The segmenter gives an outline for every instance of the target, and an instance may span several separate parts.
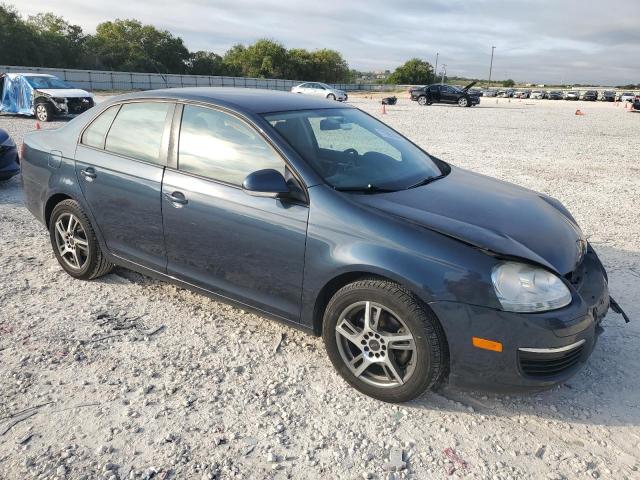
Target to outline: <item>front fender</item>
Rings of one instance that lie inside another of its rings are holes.
[[[316,301],[327,285],[337,278],[349,273],[378,275],[400,283],[408,288],[426,303],[437,301],[454,301],[494,308],[501,308],[492,286],[490,275],[496,260],[479,249],[436,232],[428,230],[394,216],[350,202],[346,196],[332,194],[331,190],[322,187],[311,189],[311,205],[306,249],[301,318],[303,324],[312,325]]]

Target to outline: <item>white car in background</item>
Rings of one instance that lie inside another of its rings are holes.
[[[632,92],[624,92],[620,95],[619,100],[619,101],[624,102],[633,102],[635,98],[635,94]]]
[[[530,97],[532,99],[544,99],[546,96],[546,92],[541,90],[535,90],[531,92]]]
[[[296,93],[310,95],[321,96],[331,100],[346,101],[348,97],[344,91],[330,87],[329,85],[319,82],[306,82],[291,88],[291,93]]]

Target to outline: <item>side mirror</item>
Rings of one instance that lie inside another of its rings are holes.
[[[251,195],[278,198],[286,197],[290,191],[285,179],[281,173],[273,169],[262,169],[254,172],[248,175],[243,182],[243,190]]]

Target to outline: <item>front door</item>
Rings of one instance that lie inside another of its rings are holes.
[[[169,274],[218,294],[291,320],[299,320],[308,211],[308,206],[299,202],[249,195],[240,187],[247,174],[271,167],[287,175],[285,162],[254,128],[234,115],[207,107],[184,105],[177,154],[177,169],[168,168],[163,179],[163,215]]]
[[[168,127],[174,104],[165,102],[139,102],[113,106],[107,109],[85,130],[76,151],[76,172],[85,199],[109,250],[116,255],[144,266],[163,271],[166,264],[161,209],[161,188],[166,158]]]

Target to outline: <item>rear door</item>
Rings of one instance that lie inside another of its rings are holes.
[[[441,85],[432,85],[428,87],[428,92],[432,102],[437,103],[441,101],[440,90]]]
[[[125,259],[156,270],[164,271],[166,262],[161,210],[161,191],[172,115],[175,104],[168,102],[158,102],[146,101],[126,103],[110,107],[97,117],[83,133],[76,151],[76,172],[85,198],[108,248],[112,253]]]
[[[248,174],[261,169],[272,168],[282,172],[286,177],[291,175],[282,157],[254,127],[231,113],[203,106],[184,105],[182,113],[178,110],[175,123],[180,129],[172,157],[177,163],[167,168],[163,183],[163,215],[169,274],[218,294],[291,320],[299,320],[308,212],[308,206],[303,202],[248,195],[240,186]]]

